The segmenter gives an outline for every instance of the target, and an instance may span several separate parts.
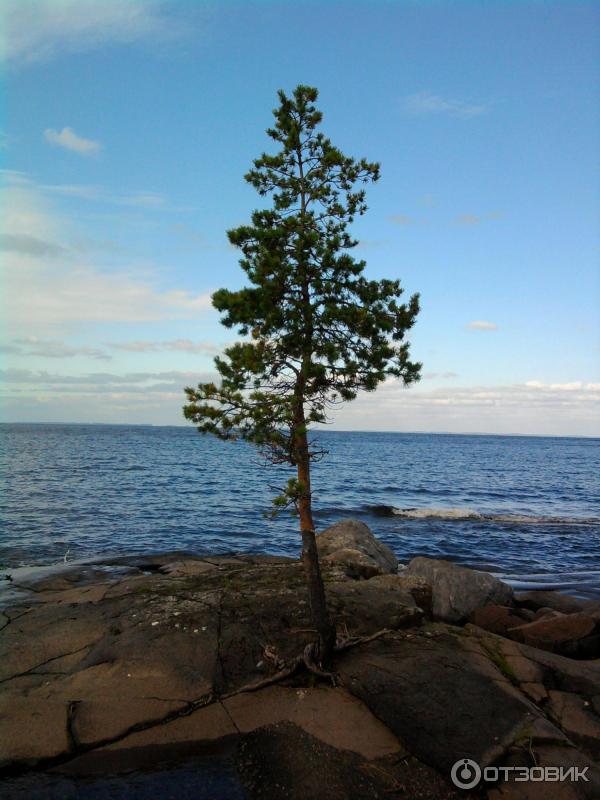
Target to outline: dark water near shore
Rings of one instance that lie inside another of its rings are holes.
[[[99,775],[94,777],[72,776],[49,772],[31,772],[15,778],[0,779],[0,796],[5,800],[244,800],[247,796],[240,783],[232,757],[211,755],[174,763],[157,764],[153,770],[130,770],[123,774]]]
[[[330,454],[314,467],[315,515],[319,529],[344,516],[363,519],[396,553],[403,563],[418,554],[446,558],[501,574],[518,586],[547,586],[600,596],[600,439],[338,432],[326,431],[317,435]],[[226,444],[197,434],[193,428],[74,425],[0,425],[0,449],[4,488],[0,506],[0,565],[13,568],[111,554],[179,549],[201,552],[249,551],[296,555],[300,544],[296,520],[286,513],[274,521],[263,518],[272,497],[290,474],[282,467],[264,467],[254,450],[242,443]]]

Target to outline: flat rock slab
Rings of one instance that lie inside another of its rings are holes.
[[[246,734],[266,726],[281,723],[291,723],[325,744],[340,750],[351,751],[368,760],[391,756],[399,757],[408,755],[402,745],[390,730],[370,712],[366,706],[343,689],[323,688],[295,688],[272,686],[257,692],[242,693],[228,699],[214,702],[166,722],[130,734],[111,744],[82,756],[69,763],[64,769],[69,772],[94,772],[120,768],[124,765],[143,764],[151,751],[157,759],[197,751],[208,744],[241,734]]]
[[[370,721],[373,736],[372,753],[399,746],[394,736],[359,702],[347,695],[328,695],[320,718],[311,691],[301,697],[273,689],[258,704],[245,698],[230,704],[242,715],[237,729],[222,707],[226,725],[215,725],[204,735],[197,709],[208,699],[232,692],[275,671],[282,662],[294,658],[315,638],[301,564],[286,559],[221,557],[213,559],[184,559],[174,556],[148,561],[152,574],[126,572],[118,582],[107,572],[104,584],[89,584],[90,570],[86,567],[80,579],[70,568],[67,587],[62,577],[53,575],[43,590],[38,582],[33,604],[5,610],[0,642],[0,680],[2,687],[0,765],[27,764],[46,759],[67,760],[77,753],[127,739],[132,748],[151,741],[150,728],[178,740],[179,730],[200,741],[226,736],[247,728],[250,713],[267,723],[288,720],[300,723],[312,734],[334,729],[350,749],[359,747],[358,731]],[[396,578],[376,582],[342,580],[333,568],[324,569],[337,577],[331,585],[331,602],[339,605],[338,624],[351,635],[374,632],[379,626],[419,624],[421,613],[403,582]],[[345,713],[353,724],[343,733],[339,721]],[[206,721],[220,712],[205,712]]]
[[[549,714],[583,751],[593,759],[600,760],[600,719],[594,712],[590,702],[582,697],[569,693],[554,690],[550,690],[548,703],[546,708]]]
[[[251,800],[353,800],[402,796],[422,800],[457,800],[461,796],[437,774],[415,759],[367,761],[355,753],[337,750],[292,724],[286,723],[264,727],[244,737],[239,749],[237,762],[244,786]]]
[[[415,647],[412,634],[411,641],[400,635],[386,637],[342,656],[336,665],[347,688],[366,703],[373,713],[389,727],[416,757],[447,774],[458,757],[470,758],[483,766],[493,763],[533,722],[540,713],[512,688],[508,680],[481,655],[474,654],[461,646],[460,637],[445,633],[427,636],[425,631]]]
[[[352,751],[369,760],[391,755],[407,755],[406,750],[388,728],[374,716],[365,705],[343,689],[321,688],[299,688],[270,687],[258,693],[243,693],[222,702],[238,730],[244,734],[263,726],[284,722],[291,722],[323,742],[339,750]]]
[[[11,770],[46,767],[81,773],[131,768],[134,763],[203,752],[245,738],[250,776],[256,776],[250,796],[287,775],[289,796],[324,797],[388,796],[404,785],[409,796],[439,798],[456,796],[443,778],[457,759],[471,757],[483,765],[512,757],[513,752],[559,745],[580,757],[596,753],[600,699],[600,664],[573,660],[488,633],[474,625],[459,628],[425,621],[432,600],[426,579],[416,574],[386,575],[352,581],[334,564],[323,564],[329,608],[342,636],[380,636],[352,647],[336,661],[343,686],[314,688],[314,677],[300,671],[286,684],[246,692],[247,684],[270,677],[315,639],[302,565],[283,559],[245,557],[191,558],[174,553],[166,559],[147,559],[146,568],[94,583],[71,572],[68,584],[53,580],[13,608],[5,608],[0,619],[0,766]]]

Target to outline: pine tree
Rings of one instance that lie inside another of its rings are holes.
[[[326,661],[335,643],[335,632],[328,615],[318,557],[311,505],[311,462],[324,454],[309,435],[310,427],[326,421],[329,408],[355,398],[359,390],[373,391],[388,376],[398,376],[406,385],[419,379],[420,364],[410,361],[406,333],[413,325],[419,309],[418,294],[405,303],[397,302],[403,291],[398,280],[367,280],[363,275],[366,262],[355,260],[349,253],[357,243],[348,232],[348,225],[366,210],[364,184],[379,179],[379,164],[344,156],[318,128],[323,115],[316,109],[317,89],[299,84],[290,98],[280,90],[274,126],[266,132],[280,148],[276,155],[262,154],[244,178],[262,195],[272,197],[271,208],[253,211],[251,224],[228,231],[228,240],[242,252],[240,264],[252,285],[235,292],[220,288],[211,298],[226,327],[235,328],[245,338],[226,349],[214,362],[221,377],[220,385],[207,382],[186,390],[185,417],[197,424],[199,431],[227,439],[243,438],[257,446],[274,463],[290,464],[297,473],[274,503],[278,509],[293,503],[299,515],[304,564],[314,625],[319,633],[319,660]]]

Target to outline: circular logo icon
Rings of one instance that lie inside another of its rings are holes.
[[[455,786],[462,789],[470,789],[476,786],[480,781],[482,773],[481,769],[477,763],[470,759],[461,759],[453,765],[451,772],[451,779]]]

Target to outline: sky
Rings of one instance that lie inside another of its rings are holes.
[[[4,0],[0,9],[2,214],[0,248],[2,271],[1,420],[7,422],[82,422],[181,425],[184,387],[214,376],[213,359],[236,335],[222,326],[209,298],[218,287],[241,288],[245,278],[225,231],[249,220],[252,210],[268,203],[242,180],[253,159],[275,147],[265,134],[280,87],[289,93],[299,83],[317,86],[324,131],[345,153],[381,162],[381,180],[368,188],[368,212],[352,225],[368,278],[400,278],[407,295],[420,291],[422,310],[410,337],[412,356],[423,363],[422,381],[407,389],[394,379],[336,411],[331,422],[336,429],[600,436],[600,290],[599,263],[600,5],[580,2],[373,0],[367,2],[80,0]]]

